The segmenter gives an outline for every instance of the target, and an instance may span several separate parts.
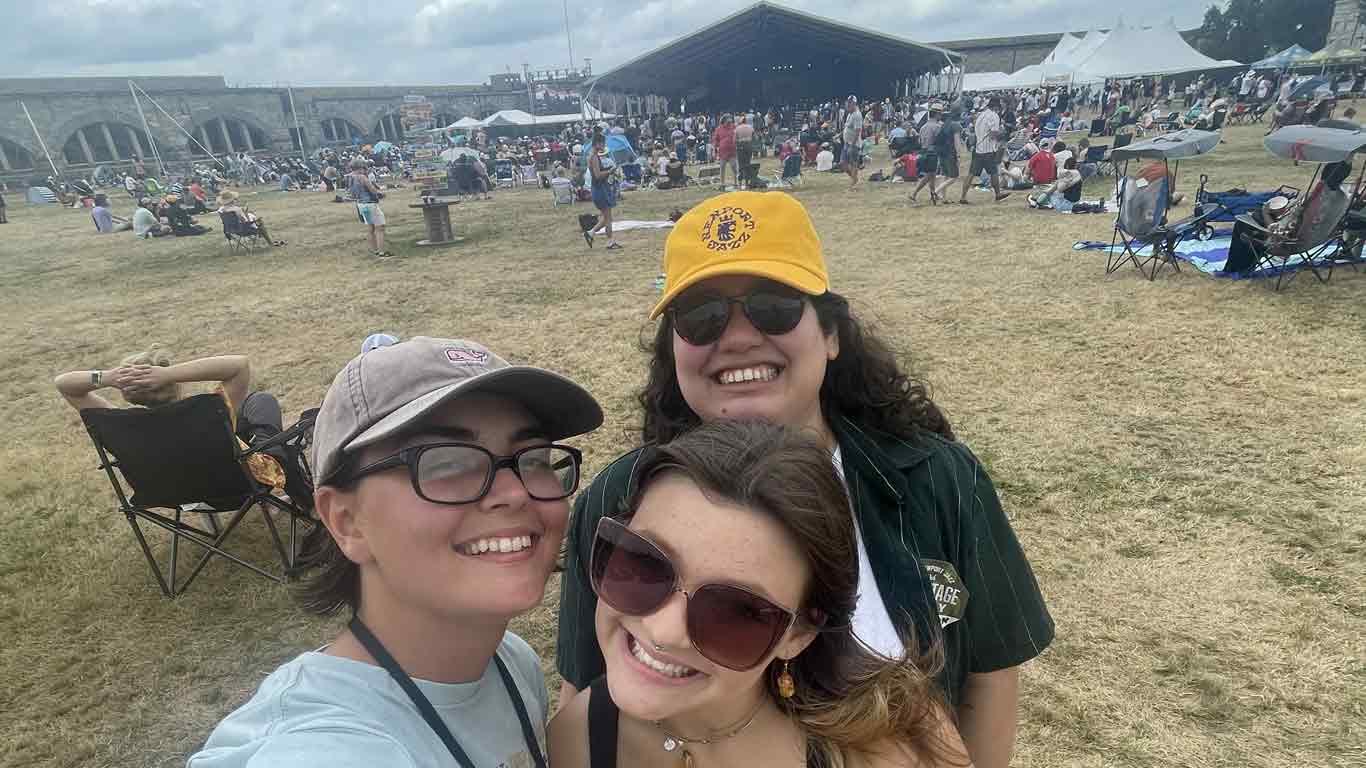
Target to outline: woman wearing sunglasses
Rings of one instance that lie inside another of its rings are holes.
[[[548,729],[551,761],[558,768],[762,766],[884,767],[968,765],[964,749],[944,710],[926,658],[888,660],[856,641],[850,624],[858,596],[855,531],[844,488],[825,447],[806,430],[755,422],[711,422],[643,455],[634,472],[636,491],[623,513],[597,521],[588,570],[597,601],[595,635],[605,653],[606,673],[563,707]]]
[[[955,440],[947,419],[922,386],[905,372],[888,345],[857,320],[845,298],[831,290],[820,241],[803,206],[787,194],[738,192],[707,199],[678,221],[665,246],[665,293],[651,314],[661,320],[652,346],[647,383],[638,397],[644,410],[642,437],[645,444],[665,443],[701,423],[742,417],[809,429],[819,436],[844,480],[852,502],[856,545],[849,558],[858,568],[858,599],[852,618],[853,634],[868,648],[890,659],[904,655],[903,636],[943,643],[944,663],[938,679],[973,761],[980,768],[1004,768],[1013,752],[1016,731],[1018,669],[1050,644],[1055,630],[1033,575],[984,468],[968,448]],[[611,463],[575,501],[562,588],[557,663],[564,682],[562,701],[604,673],[603,655],[593,631],[596,602],[587,570],[599,519],[622,508],[631,493],[632,468],[641,458],[638,450]]]

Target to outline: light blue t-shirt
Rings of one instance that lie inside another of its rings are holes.
[[[404,692],[382,667],[311,651],[298,656],[268,676],[250,700],[223,720],[215,729],[202,749],[188,760],[187,768],[374,768],[445,768],[455,764],[453,757]],[[478,682],[451,684],[414,680],[475,765],[481,768],[529,768],[533,765],[512,701],[495,664],[491,662]],[[548,696],[538,656],[520,637],[508,632],[497,650],[518,685],[544,755]]]

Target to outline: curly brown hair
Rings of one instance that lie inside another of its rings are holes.
[[[854,316],[845,297],[832,292],[808,297],[824,334],[838,333],[839,356],[828,364],[820,392],[822,412],[828,423],[837,415],[888,434],[908,438],[925,431],[951,440],[956,439],[947,417],[931,398],[928,386],[903,369],[891,347]],[[702,421],[688,405],[679,387],[672,346],[673,322],[667,311],[659,321],[653,340],[642,342],[642,350],[651,356],[647,381],[636,397],[643,410],[642,438],[645,443],[666,443]]]

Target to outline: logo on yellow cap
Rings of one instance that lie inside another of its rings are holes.
[[[749,241],[757,227],[757,222],[750,212],[737,206],[726,206],[712,211],[702,228],[702,240],[710,251],[731,251],[739,248]]]

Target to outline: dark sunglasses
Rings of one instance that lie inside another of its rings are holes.
[[[795,613],[743,587],[724,584],[704,584],[691,591],[681,589],[676,567],[660,548],[619,521],[604,517],[598,524],[591,557],[591,584],[598,597],[616,611],[631,616],[647,616],[659,610],[675,592],[682,592],[686,600],[686,625],[691,644],[702,656],[723,667],[737,671],[746,671],[759,665],[776,646],[795,620]]]
[[[756,329],[767,335],[781,335],[792,331],[800,323],[805,307],[804,294],[777,284],[765,284],[742,296],[730,297],[707,291],[687,292],[669,305],[668,311],[676,331],[683,340],[695,346],[709,345],[720,338],[729,322],[732,304],[739,304],[745,316]]]

